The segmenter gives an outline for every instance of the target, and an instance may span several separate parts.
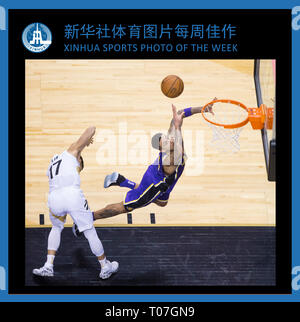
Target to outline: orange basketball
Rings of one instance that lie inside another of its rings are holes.
[[[170,98],[175,98],[179,96],[183,92],[184,88],[184,84],[180,77],[179,77],[175,75],[170,75],[166,77],[165,77],[162,82],[161,85],[161,89],[164,95],[165,95]]]

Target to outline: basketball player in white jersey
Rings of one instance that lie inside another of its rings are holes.
[[[93,224],[93,214],[89,208],[88,204],[80,187],[80,178],[79,174],[83,169],[84,165],[81,153],[83,149],[93,143],[93,137],[95,133],[95,127],[89,127],[81,136],[78,140],[62,153],[53,157],[48,168],[47,175],[49,179],[49,188],[48,203],[50,219],[52,223],[52,227],[48,239],[48,249],[47,260],[43,267],[33,270],[33,274],[40,276],[54,276],[53,264],[56,253],[60,245],[61,235],[66,219],[67,213],[71,216],[79,231],[83,233],[89,243],[92,253],[97,257],[101,267],[100,278],[105,279],[109,278],[113,273],[117,272],[119,266],[118,262],[111,262],[106,259],[103,247]]]

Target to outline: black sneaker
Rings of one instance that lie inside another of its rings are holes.
[[[120,186],[120,185],[124,180],[125,182],[125,177],[120,174],[116,172],[114,172],[111,174],[106,176],[104,182],[104,188],[107,188],[113,186]]]

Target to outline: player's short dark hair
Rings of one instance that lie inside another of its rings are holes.
[[[160,138],[161,140],[162,133],[157,133],[154,135],[153,136],[151,140],[151,144],[153,148],[159,150],[160,148]]]
[[[80,157],[82,169],[83,171],[84,167],[84,163],[83,158],[81,155]]]

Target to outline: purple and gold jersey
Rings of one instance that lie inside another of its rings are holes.
[[[186,156],[184,154],[181,164],[176,167],[175,174],[175,178],[172,184],[168,186],[167,190],[162,191],[162,184],[165,184],[165,180],[167,177],[163,170],[163,163],[162,161],[165,154],[160,152],[158,157],[147,169],[142,179],[138,188],[128,191],[125,197],[124,206],[127,211],[131,211],[138,208],[144,207],[148,205],[152,202],[156,200],[163,201],[167,201],[171,192],[182,174],[184,169],[185,165]]]

